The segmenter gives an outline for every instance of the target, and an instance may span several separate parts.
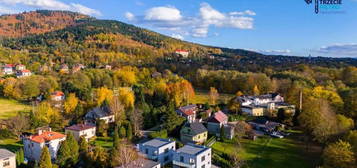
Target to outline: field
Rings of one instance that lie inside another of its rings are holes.
[[[313,168],[316,163],[319,159],[317,151],[313,152],[306,152],[304,144],[292,138],[277,139],[268,137],[262,137],[254,141],[245,139],[241,141],[241,146],[242,144],[244,150],[240,151],[240,156],[245,160],[247,164],[246,168],[259,168],[263,167],[270,168]],[[232,143],[229,141],[224,142],[217,142],[211,147],[216,151],[226,153],[230,153],[234,152]]]
[[[6,99],[0,98],[0,119],[5,119],[16,115],[18,111],[19,112],[26,112],[30,111],[31,107],[31,106],[20,103],[18,101]]]
[[[112,148],[113,144],[113,139],[110,137],[98,137],[92,142],[90,143],[96,146],[100,146],[104,148],[108,148],[106,149]]]
[[[207,91],[196,91],[196,93],[195,98],[194,98],[192,103],[195,104],[203,104],[207,102],[209,102],[209,92]],[[230,94],[219,94],[218,103],[225,103],[229,101],[234,95]]]

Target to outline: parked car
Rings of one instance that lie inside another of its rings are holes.
[[[278,138],[284,138],[284,136],[277,132],[274,132],[270,134],[270,136]]]

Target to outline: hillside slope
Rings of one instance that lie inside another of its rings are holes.
[[[61,11],[38,10],[38,11],[19,13],[21,14],[8,15],[4,15],[0,16],[0,36],[5,37],[23,37],[29,35],[36,34],[40,34],[57,30],[62,29],[66,27],[78,24],[80,20],[86,19],[90,18],[88,16],[77,13]]]

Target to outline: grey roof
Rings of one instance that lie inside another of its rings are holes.
[[[94,108],[85,115],[86,118],[90,118],[93,119],[105,117],[113,114],[111,113],[109,108],[107,107],[97,107],[95,108]]]
[[[133,161],[127,165],[126,164],[125,168],[127,167],[134,168],[152,168],[156,166],[160,165],[160,163],[152,161],[147,159],[140,158],[138,159],[134,161]],[[118,168],[123,168],[125,167],[123,166],[119,167],[115,167]]]
[[[190,144],[188,144],[184,146],[183,147],[178,149],[176,152],[179,153],[183,153],[191,155],[196,155],[200,153],[209,149],[208,147],[196,145]]]
[[[173,142],[175,141],[166,140],[168,139],[155,138],[155,139],[150,140],[144,143],[143,144],[143,145],[148,146],[156,147],[160,147]]]
[[[3,159],[16,156],[15,154],[5,149],[0,149],[0,159]]]
[[[186,127],[189,126],[195,135],[196,134],[200,134],[206,132],[207,132],[207,130],[205,126],[201,123],[197,122],[192,122],[194,123],[188,123],[187,122]]]

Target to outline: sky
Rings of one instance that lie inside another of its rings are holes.
[[[303,0],[179,0],[57,0],[0,0],[0,14],[10,14],[39,9],[66,10],[78,12],[102,19],[116,20],[142,27],[176,38],[188,41],[207,45],[243,49],[274,55],[313,56],[338,57],[352,57],[357,58],[357,0],[343,0],[341,5],[320,5],[320,13],[315,14],[314,3],[308,4]]]

